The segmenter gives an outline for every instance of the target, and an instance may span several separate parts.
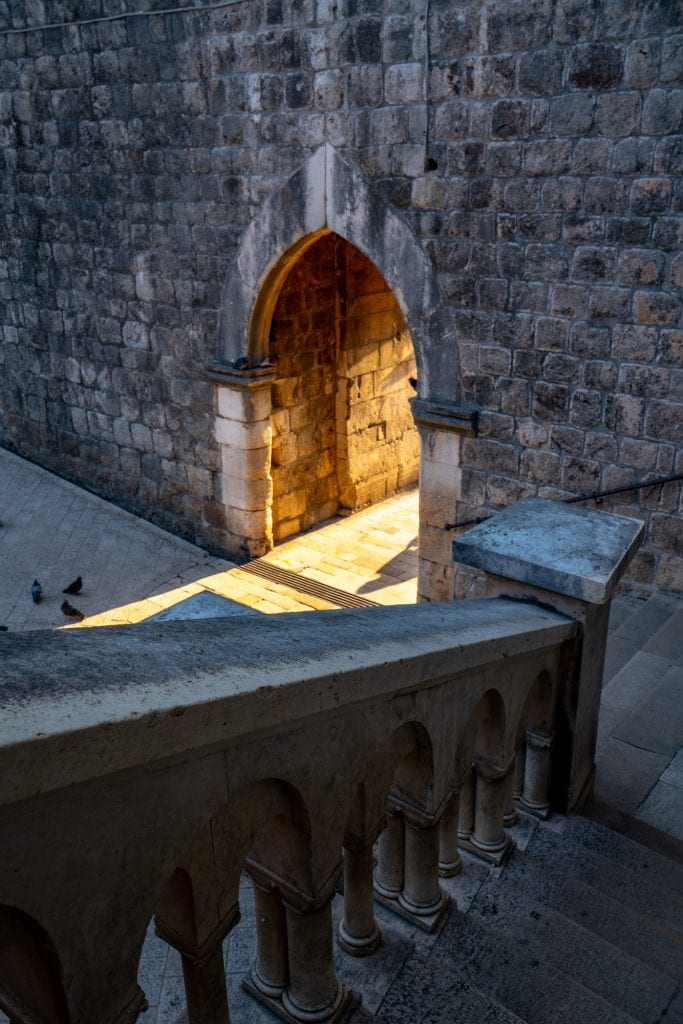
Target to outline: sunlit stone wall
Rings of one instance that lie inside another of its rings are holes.
[[[405,321],[391,290],[367,258],[343,239],[328,233],[312,245],[291,269],[277,299],[271,333],[270,356],[274,369],[272,424],[273,537],[276,541],[334,515],[339,508],[356,509],[386,497],[418,480],[419,439],[408,401],[415,392],[408,380],[416,375],[415,359]]]

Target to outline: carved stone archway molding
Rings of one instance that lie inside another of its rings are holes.
[[[272,545],[272,483],[270,479],[270,384],[274,374],[267,364],[271,321],[280,289],[294,263],[322,235],[332,232],[347,240],[373,262],[392,290],[407,322],[418,366],[419,396],[414,405],[414,416],[422,436],[421,475],[421,596],[434,599],[452,596],[452,566],[449,537],[442,527],[453,518],[460,489],[459,457],[460,435],[474,433],[477,413],[460,405],[460,377],[457,341],[450,311],[441,298],[435,270],[405,221],[331,145],[325,143],[263,204],[244,234],[224,288],[219,327],[219,357],[207,366],[207,375],[218,385],[216,435],[223,454],[223,501],[226,507],[227,549],[237,556],[251,557],[265,553]],[[435,544],[435,529],[444,536]],[[422,550],[428,537],[430,551]]]

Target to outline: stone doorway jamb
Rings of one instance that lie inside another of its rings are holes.
[[[264,554],[273,547],[272,527],[271,426],[271,385],[276,373],[268,368],[255,368],[241,371],[213,362],[207,369],[207,375],[217,386],[216,438],[220,446],[222,469],[222,496],[226,511],[226,546],[235,555],[250,559]]]

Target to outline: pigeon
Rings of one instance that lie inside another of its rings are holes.
[[[80,593],[82,589],[83,583],[82,577],[78,576],[74,581],[64,588],[63,593],[71,595],[76,595]]]
[[[64,615],[68,617],[74,618],[78,621],[82,621],[85,617],[84,613],[74,607],[65,599],[62,603],[61,608]]]
[[[31,587],[31,592],[32,598],[34,603],[40,603],[42,596],[42,587],[40,583],[39,583],[35,578]]]

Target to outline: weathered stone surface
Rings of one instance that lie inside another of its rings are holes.
[[[453,543],[454,558],[480,570],[600,605],[608,599],[630,559],[642,540],[643,523],[617,516],[606,517],[598,513],[530,497],[465,533]]]

